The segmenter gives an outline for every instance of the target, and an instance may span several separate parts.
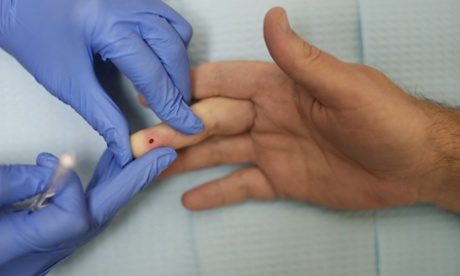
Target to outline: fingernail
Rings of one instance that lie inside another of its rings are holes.
[[[291,28],[288,20],[286,12],[283,9],[283,12],[279,18],[278,20],[278,24],[281,29],[284,33],[289,34],[291,32]]]

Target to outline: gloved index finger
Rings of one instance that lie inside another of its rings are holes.
[[[144,97],[149,105],[159,118],[176,129],[185,134],[196,134],[203,130],[203,125],[201,121],[191,110],[184,101],[180,93],[165,70],[159,59],[140,37],[133,33],[128,39],[120,40],[107,47],[103,48],[101,54],[104,59],[110,59],[133,83],[136,88]]]
[[[191,86],[190,67],[186,47],[171,25],[165,19],[157,17],[146,17],[141,21],[140,30],[142,38],[148,45],[159,60],[172,82],[177,88],[185,101],[188,103],[191,99]]]
[[[126,120],[119,108],[107,94],[100,84],[92,71],[87,70],[82,73],[79,80],[78,87],[79,91],[75,94],[79,97],[72,97],[72,102],[69,103],[105,140],[109,148],[116,156],[119,163],[123,165],[130,161],[132,158],[129,141],[129,128]]]

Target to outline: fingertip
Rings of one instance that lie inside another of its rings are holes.
[[[136,159],[153,150],[159,148],[164,147],[168,147],[176,149],[178,148],[176,141],[179,136],[176,130],[164,123],[162,123],[139,131],[134,133],[130,136],[131,148],[133,157]]]
[[[184,26],[183,30],[179,30],[178,32],[179,32],[185,44],[185,46],[187,49],[190,44],[192,37],[194,33],[193,27],[189,24],[184,25]]]
[[[273,8],[267,13],[264,23],[264,37],[269,53],[278,67],[291,78],[299,84],[308,89],[310,95],[316,98],[322,103],[329,105],[335,105],[337,100],[337,90],[344,86],[343,81],[348,81],[352,85],[356,82],[353,77],[349,75],[349,71],[340,60],[316,47],[303,39],[291,28],[285,11],[281,8]],[[329,77],[334,74],[334,78]]]
[[[157,175],[158,175],[173,163],[177,158],[177,154],[173,149],[169,148],[163,148],[159,150],[156,151],[162,151],[162,153],[157,159],[158,171]]]
[[[187,209],[193,211],[197,211],[204,210],[208,209],[204,203],[203,199],[201,198],[199,194],[195,193],[193,189],[183,194],[181,200],[183,206]]]
[[[169,118],[165,118],[164,121],[171,126],[180,132],[185,135],[195,135],[201,133],[205,128],[204,124],[200,118],[194,114],[190,107],[183,101],[181,101],[178,112],[175,114],[179,114]]]
[[[289,35],[293,33],[288,20],[287,15],[284,9],[279,7],[275,7],[268,11],[265,17],[264,22],[264,38],[268,49],[271,55],[275,62],[280,59],[287,55],[289,42]]]
[[[175,150],[171,148],[167,147],[161,147],[152,150],[148,152],[136,159],[133,163],[137,161],[140,167],[147,165],[155,169],[156,167],[155,173],[155,177],[158,175],[168,167],[176,160],[178,156]]]
[[[216,208],[225,205],[219,187],[210,183],[207,183],[195,188],[190,190],[183,194],[181,200],[184,207],[190,210],[196,211],[205,210]]]
[[[283,32],[287,34],[291,33],[291,28],[289,23],[285,9],[281,7],[272,7],[266,14],[264,20],[264,27],[271,27],[272,24],[276,24],[279,29]]]
[[[183,109],[185,109],[188,114],[185,119],[184,124],[184,128],[182,129],[177,129],[181,132],[186,135],[193,135],[201,133],[204,129],[205,127],[203,122],[198,116],[194,114],[190,107],[183,102],[181,104]]]
[[[163,148],[158,148],[151,151],[136,159],[133,163],[137,162],[138,169],[147,166],[149,167],[149,177],[148,175],[149,182],[156,177],[161,174],[161,172],[168,168],[177,158],[178,156],[174,149],[165,147],[161,147]]]
[[[185,129],[182,131],[181,132],[186,135],[195,135],[201,133],[205,128],[203,121],[197,116],[196,115],[192,113],[192,119],[190,125],[187,129]]]
[[[168,5],[165,3],[162,4],[164,5],[161,17],[165,18],[169,23],[174,28],[181,38],[186,46],[188,45],[191,39],[193,34],[193,30],[191,24],[187,22],[188,21],[184,18]],[[154,3],[154,5],[159,5],[156,3]],[[154,8],[157,9],[157,7]]]
[[[50,153],[46,152],[43,152],[38,155],[36,159],[36,164],[42,166],[48,167],[51,168],[55,167],[58,161],[58,158]]]

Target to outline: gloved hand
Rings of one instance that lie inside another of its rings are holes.
[[[193,114],[186,104],[191,99],[189,65],[186,49],[192,35],[191,26],[177,13],[161,1],[155,0],[38,0],[34,1],[18,0],[0,0],[0,47],[12,55],[51,93],[74,108],[90,125],[102,135],[121,164],[126,164],[132,157],[130,149],[128,125],[122,113],[101,87],[93,71],[93,56],[98,53],[103,59],[112,61],[133,83],[136,88],[144,97],[158,117],[184,134],[195,134],[204,129],[201,120]]]
[[[51,204],[31,213],[27,210],[18,211],[11,208],[11,204],[28,198],[45,190],[53,173],[51,168],[55,167],[58,159],[49,154],[40,154],[37,159],[37,166],[27,165],[0,166],[0,275],[29,275],[46,274],[52,267],[71,254],[78,248],[92,239],[106,228],[118,211],[156,176],[168,166],[177,156],[173,149],[162,148],[150,152],[142,157],[131,162],[122,168],[118,163],[110,150],[106,150],[96,168],[94,175],[85,193],[78,177],[74,172],[64,180],[62,191],[58,192]]]

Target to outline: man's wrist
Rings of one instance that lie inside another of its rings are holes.
[[[422,107],[433,122],[428,132],[433,143],[433,148],[436,159],[433,170],[435,172],[430,184],[426,185],[425,193],[430,199],[429,201],[441,207],[455,212],[460,213],[460,110],[455,109],[428,102],[423,102]]]

